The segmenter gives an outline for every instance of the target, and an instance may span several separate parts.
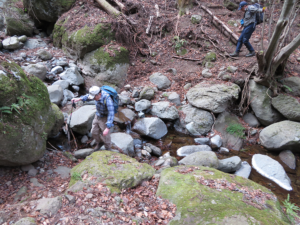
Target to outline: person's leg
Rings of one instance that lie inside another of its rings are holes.
[[[243,39],[243,43],[247,48],[249,51],[251,53],[245,56],[251,57],[249,56],[254,56],[255,54],[254,48],[252,46],[249,41],[249,40],[251,37],[251,36],[255,29],[255,25],[253,24],[251,24],[245,28],[245,33]]]
[[[111,141],[110,130],[109,133],[105,136],[103,136],[103,132],[106,128],[107,117],[101,117],[99,121],[99,125],[101,130],[100,135],[100,137],[104,143],[106,151],[107,150],[111,150]]]
[[[243,43],[244,31],[245,30],[244,28],[237,42],[237,44],[235,52],[232,54],[230,54],[230,56],[234,57],[238,56]]]
[[[96,147],[93,149],[98,150],[99,150],[101,146],[100,145],[101,141],[100,134],[101,132],[99,124],[99,118],[98,120],[97,116],[96,114],[92,123],[92,128],[91,133],[93,138],[95,139],[96,143]]]

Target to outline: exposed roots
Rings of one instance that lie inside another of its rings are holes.
[[[115,33],[115,37],[117,42],[125,44],[128,47],[133,47],[134,41],[135,30],[134,29],[131,25],[127,24],[129,23],[123,19],[119,20],[112,23],[112,28]]]

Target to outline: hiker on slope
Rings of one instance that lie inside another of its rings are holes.
[[[235,52],[232,54],[230,54],[230,56],[235,57],[239,56],[240,49],[241,49],[243,43],[246,46],[250,53],[246,55],[246,57],[250,57],[255,56],[255,51],[249,41],[250,38],[255,29],[256,25],[256,13],[266,12],[265,11],[265,7],[263,8],[259,8],[252,5],[248,5],[248,3],[244,1],[243,1],[241,2],[240,2],[238,10],[243,10],[241,11],[245,12],[244,17],[241,21],[241,26],[238,28],[240,29],[244,28],[238,40]]]
[[[110,128],[115,125],[113,124],[114,116],[114,106],[113,101],[111,97],[108,93],[97,86],[92,86],[89,90],[89,94],[82,96],[79,98],[73,98],[72,101],[76,102],[80,101],[95,100],[96,104],[96,112],[94,120],[93,120],[91,133],[96,142],[96,146],[93,150],[99,150],[101,146],[100,145],[101,142],[104,142],[105,148],[107,150],[111,150],[111,143]]]

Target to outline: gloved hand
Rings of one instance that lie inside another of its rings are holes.
[[[241,25],[244,25],[244,20],[242,18],[240,21]]]

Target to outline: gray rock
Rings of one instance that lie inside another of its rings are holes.
[[[31,64],[27,66],[23,69],[29,74],[31,74],[37,77],[42,80],[44,80],[46,77],[47,73],[47,69],[44,65],[40,64]]]
[[[64,90],[60,87],[62,86],[56,85],[52,85],[47,87],[50,99],[51,102],[57,105],[58,105],[62,102],[64,94],[63,91]]]
[[[2,42],[3,47],[4,49],[13,50],[17,49],[21,46],[19,41],[17,37],[11,37],[4,39]]]
[[[73,93],[69,90],[65,89],[66,90],[63,90],[64,99],[65,98],[69,101],[75,97]]]
[[[58,66],[65,67],[69,65],[67,61],[63,60],[60,60],[56,62],[57,67]]]
[[[40,39],[27,39],[27,41],[25,43],[24,48],[31,49],[39,48],[43,47],[47,47],[47,44],[43,41]]]
[[[210,139],[208,138],[196,138],[194,139],[195,143],[202,145],[210,145]]]
[[[191,83],[187,83],[184,87],[185,90],[189,90],[187,89],[191,88]]]
[[[161,73],[153,73],[149,78],[150,82],[154,83],[157,87],[159,89],[165,89],[170,87],[171,85],[171,83],[169,79]]]
[[[218,159],[215,153],[211,151],[202,151],[200,152],[196,152],[189,155],[184,158],[178,162],[180,166],[181,165],[191,165],[200,166],[204,166],[212,168],[218,168]]]
[[[216,53],[214,52],[208,52],[205,57],[205,61],[208,62],[212,62],[216,61]]]
[[[129,96],[119,94],[118,97],[119,95],[119,105],[121,106],[131,104],[131,100]]]
[[[167,134],[168,130],[167,131],[167,127],[165,124],[161,119],[153,117],[149,118],[148,116],[148,118],[144,118],[137,121],[132,129],[133,130],[141,134],[155,139],[159,139],[163,137],[163,136]]]
[[[16,225],[37,225],[37,224],[34,218],[30,217],[27,217],[23,218],[19,220],[15,223],[13,224]]]
[[[70,177],[70,173],[71,169],[67,167],[63,166],[58,166],[55,170],[54,168],[54,172],[55,172],[60,175],[61,178],[64,179],[68,178]]]
[[[94,105],[87,105],[80,108],[74,112],[73,113],[70,124],[71,129],[76,132],[80,134],[84,135],[88,133],[92,127],[92,122],[95,116],[96,110],[96,106]],[[69,115],[68,119],[68,123],[69,123],[70,117]]]
[[[138,98],[140,94],[140,91],[138,89],[134,89],[131,96],[133,98]]]
[[[86,148],[88,149],[81,149],[74,152],[74,157],[78,159],[84,159],[88,156],[92,154],[94,151],[94,149],[90,148]]]
[[[28,190],[26,186],[24,186],[20,188],[16,194],[14,198],[14,200],[15,202],[20,200],[25,194],[26,196],[27,190]],[[36,178],[31,178],[34,179]]]
[[[88,142],[88,138],[89,139],[87,135],[84,135],[81,139],[81,143],[85,144],[86,143]]]
[[[283,116],[290,120],[300,122],[300,105],[299,101],[295,98],[291,96],[280,94],[277,97],[273,98],[272,99],[272,103],[273,107],[279,111]]]
[[[24,60],[27,56],[27,54],[23,52],[21,53],[20,54],[20,58],[21,56]]]
[[[128,134],[119,132],[117,133],[112,133],[111,136],[111,140],[112,144],[116,145],[119,148],[126,154],[130,156],[134,156],[134,149],[133,138]]]
[[[259,127],[260,125],[260,124],[256,117],[251,113],[248,113],[244,115],[243,118],[243,119],[249,126],[254,127]]]
[[[260,132],[259,137],[261,145],[270,150],[283,150],[288,149],[300,152],[300,123],[286,120],[281,122],[275,123],[265,128]]]
[[[227,69],[227,71],[231,73],[235,73],[238,69],[238,67],[230,66],[228,66]]]
[[[175,68],[171,68],[167,70],[167,72],[171,72],[173,75],[177,75],[177,70]]]
[[[51,85],[59,85],[64,91],[64,89],[68,89],[68,88],[70,84],[68,81],[64,80],[59,80],[55,82]]]
[[[243,129],[243,125],[240,123],[239,118],[235,115],[228,112],[224,112],[218,115],[216,122],[215,120],[215,125],[214,127],[217,131],[221,133],[224,147],[238,151],[240,150],[243,144],[243,138],[244,132],[238,129]],[[228,127],[230,129],[231,126],[232,128],[233,134],[228,132],[227,131]]]
[[[147,86],[145,87],[144,87],[142,91],[141,90],[139,98],[141,99],[145,99],[150,100],[154,97],[155,93],[153,88],[148,86]]]
[[[267,126],[271,124],[279,121],[283,119],[283,118],[271,105],[271,100],[269,96],[272,96],[271,92],[267,87],[257,84],[254,80],[250,80],[249,83],[250,95],[251,101],[250,105],[256,116],[262,125]],[[269,94],[267,94],[267,89],[268,91]]]
[[[80,85],[84,83],[84,79],[83,78],[80,74],[78,70],[74,67],[70,67],[72,68],[69,68],[65,71],[58,76],[60,76],[62,80],[66,80],[72,85]]]
[[[211,147],[214,148],[219,148],[221,147],[223,143],[222,138],[218,135],[216,135],[212,137],[210,141],[211,143]]]
[[[296,158],[294,154],[289,150],[285,150],[285,151],[280,152],[279,157],[288,167],[292,169],[296,169]]]
[[[252,165],[255,170],[263,176],[273,181],[279,185],[281,187],[289,191],[291,191],[292,190],[291,181],[289,177],[287,175],[284,169],[280,164],[280,163],[268,156],[260,154],[254,154],[252,158]]]
[[[70,204],[72,204],[76,202],[76,198],[74,196],[70,195],[65,195],[65,196],[68,200]]]
[[[196,107],[207,110],[211,111],[214,113],[219,113],[223,112],[234,99],[238,99],[240,90],[240,88],[238,85],[231,83],[222,84],[206,83],[201,82],[197,85],[189,90],[187,94],[187,98],[190,104]]]
[[[178,165],[178,162],[176,158],[171,156],[167,157],[165,157],[164,160],[165,160],[163,164],[162,163],[162,167],[173,167]]]
[[[59,195],[58,197],[52,198],[46,198],[38,200],[37,203],[36,211],[41,211],[39,212],[43,215],[47,215],[51,217],[55,216],[58,211],[62,206],[62,199]]]
[[[251,167],[248,162],[244,161],[241,163],[241,167],[234,173],[235,175],[243,177],[247,179],[249,178],[251,171],[252,168]]]
[[[18,37],[19,42],[23,42],[23,43],[27,41],[27,36],[25,35],[21,35],[23,36]]]
[[[44,187],[44,185],[38,182],[39,181],[35,178],[31,178],[30,181],[33,186],[40,187]]]
[[[162,153],[161,149],[157,147],[150,143],[146,143],[146,146],[150,148],[153,155],[160,156],[162,155]]]
[[[290,94],[294,96],[296,96],[300,97],[300,77],[287,77],[289,78],[285,78],[281,80],[283,84],[287,86],[288,87],[289,87],[289,89],[287,88],[285,88],[285,91]],[[291,91],[289,91],[290,88],[291,89],[293,90]]]
[[[229,154],[230,151],[226,148],[222,147],[219,149],[219,153],[225,155]]]
[[[129,121],[133,121],[136,116],[136,114],[131,110],[127,108],[123,108],[125,109],[120,109],[116,115],[115,114],[114,121],[122,124],[123,124]]]
[[[206,62],[205,64],[205,68],[210,69],[214,67],[214,63],[212,62]]]
[[[237,156],[235,156],[221,160],[219,160],[219,165],[217,169],[224,172],[234,172],[238,170],[241,166],[241,158]]]
[[[196,108],[189,104],[187,105],[182,106],[181,113],[180,121],[182,127],[186,128],[189,132],[190,134],[195,135],[203,135],[209,132],[210,131],[214,121],[212,116],[209,112]]]
[[[224,81],[228,81],[231,80],[232,76],[229,74],[224,74],[221,79]]]
[[[138,111],[143,111],[149,109],[151,105],[151,102],[150,101],[145,99],[141,99],[141,100],[135,103],[135,110]]]
[[[199,24],[202,18],[201,15],[192,15],[191,18],[191,22],[194,24]]]
[[[202,76],[206,78],[211,78],[212,76],[212,74],[210,70],[209,69],[205,69],[203,70],[202,71]]]
[[[144,114],[141,110],[138,114],[139,119],[140,118],[144,118],[145,116],[145,112]]]
[[[153,103],[152,105],[151,114],[158,117],[162,119],[174,120],[178,118],[179,118],[179,114],[177,108],[174,106],[170,106],[170,103],[166,101],[162,101],[162,102]]]
[[[63,72],[63,68],[60,66],[55,66],[55,67],[51,69],[51,73],[55,73],[54,74]]]
[[[178,94],[175,92],[171,92],[168,96],[168,100],[172,103],[173,103],[178,106],[181,105],[180,98],[179,94]]]
[[[34,166],[31,164],[27,165],[21,166],[22,171],[25,171],[26,172],[30,170],[30,169],[34,169]]]
[[[38,57],[45,61],[50,60],[53,58],[53,55],[49,52],[44,49],[39,49],[37,52]]]
[[[72,85],[72,89],[77,92],[80,90],[80,87],[75,85]]]
[[[28,175],[34,177],[32,176],[36,176],[38,172],[38,170],[34,168],[33,168],[28,171]]]
[[[185,127],[180,121],[180,119],[179,119],[177,120],[176,120],[174,124],[174,128],[178,133],[183,134],[184,134],[188,135],[189,133],[189,132]]]
[[[196,152],[205,151],[212,151],[212,149],[207,145],[191,145],[187,146],[184,146],[178,149],[177,151],[177,155],[180,156],[187,156]]]

